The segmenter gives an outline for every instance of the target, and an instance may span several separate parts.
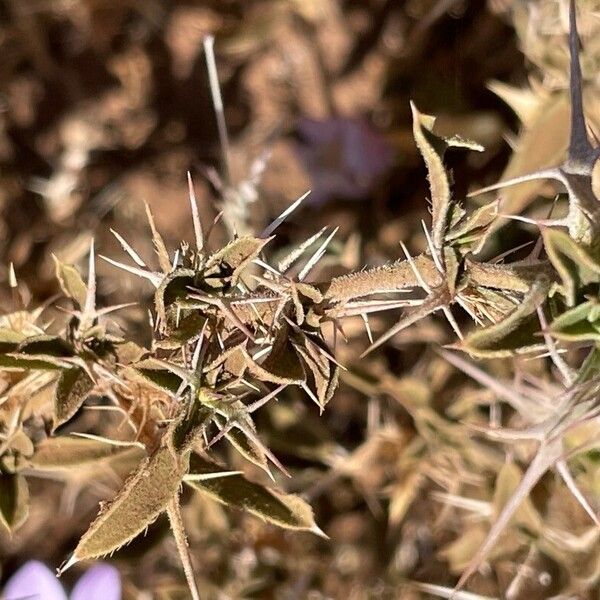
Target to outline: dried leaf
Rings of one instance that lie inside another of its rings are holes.
[[[179,389],[183,381],[182,377],[167,369],[162,362],[159,362],[154,359],[150,358],[137,363],[134,367],[134,372],[140,375],[146,381],[159,389],[168,393],[175,394]]]
[[[58,380],[54,396],[54,429],[65,423],[73,417],[94,388],[94,383],[83,369],[79,367],[74,367],[62,371]]]
[[[56,275],[60,285],[65,295],[74,301],[81,310],[84,307],[87,294],[87,287],[78,271],[74,266],[66,264],[61,261],[53,254],[55,265]]]
[[[29,337],[22,342],[16,350],[16,353],[30,355],[43,355],[49,357],[70,357],[74,355],[74,350],[71,345],[66,342],[63,338],[57,336],[43,335]]]
[[[296,495],[284,494],[273,489],[250,481],[240,474],[234,474],[217,477],[211,475],[215,473],[222,473],[223,469],[217,465],[193,453],[190,463],[190,476],[184,479],[187,484],[200,492],[207,494],[225,505],[244,510],[269,522],[286,529],[309,531],[322,536],[325,535],[315,523],[312,509],[306,502]]]
[[[137,470],[127,481],[117,495],[107,506],[103,507],[95,520],[80,540],[66,568],[79,561],[100,557],[115,551],[133,539],[154,521],[166,508],[167,504],[176,494],[189,464],[189,456],[176,456],[168,446],[162,446],[149,458],[144,461]]]
[[[549,280],[542,276],[532,286],[521,302],[509,315],[499,322],[488,327],[476,330],[455,347],[477,357],[502,357],[532,351],[543,346],[543,341],[537,339],[536,335],[539,331],[540,325],[536,311],[538,306],[544,302],[549,288]]]
[[[189,288],[194,286],[196,273],[190,269],[179,268],[165,276],[155,293],[155,308],[158,316],[162,322],[166,324],[168,320],[167,310],[169,306],[175,303],[179,300],[185,299],[189,292]]]
[[[413,134],[420,152],[426,164],[431,192],[432,216],[432,236],[435,249],[439,250],[443,247],[445,236],[447,231],[452,204],[450,181],[443,162],[446,149],[450,147],[464,147],[476,150],[483,150],[479,145],[459,138],[444,139],[433,134],[433,129],[435,117],[420,113],[411,101],[411,107],[413,118]]]
[[[525,293],[529,291],[536,280],[542,273],[550,279],[553,275],[552,266],[546,261],[526,261],[507,264],[495,263],[486,263],[477,261],[469,254],[465,259],[464,264],[470,284],[480,286],[515,292]]]
[[[26,480],[22,475],[18,474],[0,473],[0,523],[11,533],[20,527],[27,518],[29,510],[29,488]]]
[[[492,505],[494,509],[494,517],[500,515],[502,511],[518,488],[523,476],[521,469],[512,462],[506,462],[502,467],[499,472],[496,479]],[[519,506],[515,510],[511,520],[514,524],[527,529],[533,534],[539,533],[543,525],[542,520],[529,497],[525,497]]]
[[[226,246],[209,257],[206,264],[206,273],[208,277],[220,279],[227,279],[231,285],[236,285],[241,274],[251,261],[256,258],[262,249],[272,238],[263,239],[248,237],[242,237],[231,242]]]
[[[47,438],[37,445],[34,453],[29,462],[34,469],[46,471],[58,471],[76,468],[88,468],[101,462],[118,457],[131,456],[137,456],[141,459],[144,454],[143,450],[137,446],[133,447],[112,445],[102,441],[76,437],[60,436]]]

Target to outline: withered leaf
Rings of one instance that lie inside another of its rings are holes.
[[[248,363],[249,370],[258,378],[264,381],[281,384],[300,384],[304,382],[305,376],[300,359],[290,339],[291,332],[288,324],[284,324],[278,332],[271,351],[260,366],[253,361]]]
[[[138,363],[134,366],[134,371],[142,377],[146,381],[161,390],[173,394],[179,390],[182,382],[182,378],[153,359],[149,358]]]
[[[540,329],[540,325],[536,310],[544,301],[550,285],[548,278],[540,277],[532,286],[519,305],[501,321],[490,326],[477,330],[470,334],[455,347],[477,357],[504,357],[534,350],[543,346],[543,340],[536,337]]]
[[[535,281],[543,274],[550,278],[553,274],[552,268],[548,261],[541,260],[516,262],[508,264],[496,263],[488,263],[476,261],[471,255],[465,257],[464,265],[471,285],[481,286],[503,290],[524,293],[528,292]]]
[[[71,345],[62,338],[57,336],[41,335],[26,338],[15,351],[20,354],[35,355],[45,355],[45,356],[61,358],[73,356],[74,350]]]
[[[194,285],[195,277],[195,273],[192,269],[178,268],[164,277],[161,283],[155,293],[155,306],[157,314],[161,320],[167,321],[167,316],[166,312],[168,307],[179,299],[185,298],[188,292],[190,287]]]
[[[165,335],[162,339],[156,340],[156,347],[164,349],[177,349],[189,342],[200,334],[206,322],[206,317],[196,310],[181,310],[179,317],[176,322],[169,322]]]
[[[27,518],[29,510],[29,491],[26,479],[20,474],[14,474],[2,473],[0,476],[0,523],[11,533],[21,526]]]
[[[498,516],[509,502],[522,480],[523,474],[520,468],[512,462],[506,462],[500,470],[496,479],[492,505],[494,510],[494,519]],[[529,497],[525,497],[512,516],[512,522],[528,529],[533,533],[538,533],[542,526],[542,520]]]
[[[61,261],[53,254],[55,266],[56,276],[63,291],[66,296],[71,299],[77,304],[79,308],[83,308],[85,304],[87,292],[87,287],[78,271],[74,266],[66,264]]]
[[[412,101],[411,106],[413,118],[413,134],[418,147],[427,167],[431,193],[432,213],[432,235],[434,247],[438,250],[442,249],[449,222],[449,216],[453,204],[449,178],[444,165],[444,153],[448,147],[465,147],[477,150],[483,150],[478,144],[457,138],[446,139],[436,136],[433,132],[435,117],[420,113]]]
[[[227,433],[226,438],[232,445],[245,459],[254,464],[269,474],[268,460],[262,448],[252,439],[245,435],[243,431],[234,427]],[[250,426],[254,431],[254,425]],[[223,420],[221,425],[224,426]]]
[[[226,246],[209,257],[206,266],[207,275],[229,279],[230,285],[236,285],[241,274],[248,264],[255,258],[256,258],[262,249],[272,238],[262,239],[250,237],[242,237],[231,242]]]
[[[139,456],[140,460],[145,453],[139,446],[131,446],[113,445],[103,441],[77,437],[58,436],[47,438],[38,444],[33,455],[29,460],[31,467],[38,470],[49,471],[59,471],[67,469],[87,468],[95,464],[118,457],[130,456]]]
[[[73,417],[82,405],[94,387],[94,383],[86,372],[81,367],[75,367],[62,370],[56,386],[54,397],[54,429],[65,423]]]
[[[497,218],[499,201],[494,201],[476,209],[470,214],[462,219],[454,226],[449,230],[445,237],[446,241],[453,242],[453,246],[459,246],[462,252],[468,251],[477,254],[481,249],[487,238],[491,226]]]
[[[78,561],[100,557],[116,550],[136,537],[164,511],[168,502],[176,495],[189,463],[189,455],[175,455],[169,447],[163,445],[149,458],[144,460],[137,470],[126,482],[115,498],[105,507],[101,511],[77,545],[69,564],[73,564]]]
[[[215,477],[214,473],[222,473],[223,469],[218,465],[203,458],[193,453],[190,463],[190,476],[185,478],[186,483],[196,490],[206,494],[226,505],[246,511],[280,527],[294,530],[309,531],[320,535],[324,535],[315,523],[312,508],[298,496],[290,494],[285,494],[268,487],[252,482],[240,474],[230,474]]]
[[[0,327],[0,353],[9,353],[14,351],[18,346],[25,338],[25,335],[17,331],[4,327]]]

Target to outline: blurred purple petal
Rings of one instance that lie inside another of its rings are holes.
[[[365,120],[344,118],[335,118],[320,120],[301,118],[298,123],[298,131],[300,142],[297,149],[300,157],[311,178],[312,190],[310,201],[314,204],[319,204],[335,197],[357,199],[367,195],[378,177],[382,175],[392,166],[394,157],[393,151],[383,138]]]
[[[26,563],[16,572],[11,577],[4,588],[2,597],[6,600],[67,600],[67,596],[55,575],[48,567],[41,562],[33,560]]]
[[[105,563],[100,563],[87,571],[77,582],[70,596],[71,600],[121,600],[121,580],[119,572],[115,567]]]

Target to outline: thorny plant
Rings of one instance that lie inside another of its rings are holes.
[[[536,221],[542,236],[526,260],[504,263],[511,249],[492,261],[476,258],[499,218],[497,199],[470,211],[453,195],[451,177],[444,165],[444,153],[451,148],[483,149],[459,137],[441,138],[434,133],[434,118],[412,107],[414,137],[427,167],[431,194],[431,227],[423,225],[428,251],[413,257],[401,241],[404,258],[387,265],[316,282],[310,277],[337,231],[320,230],[276,263],[269,260],[269,244],[278,226],[301,204],[303,196],[260,234],[237,236],[215,253],[206,251],[210,231],[203,231],[190,175],[189,192],[195,239],[170,253],[147,210],[158,266],[152,269],[120,234],[114,233],[130,260],[127,264],[102,256],[112,265],[148,281],[155,288],[151,347],[146,349],[118,333],[107,316],[125,306],[96,307],[95,247],[90,248],[87,284],[74,267],[56,260],[56,274],[69,305],[64,323],[43,324],[44,307],[29,311],[22,307],[0,319],[0,366],[4,383],[0,408],[2,431],[0,450],[1,521],[12,532],[27,519],[28,477],[41,473],[109,462],[137,465],[117,495],[103,507],[59,572],[80,561],[110,554],[135,538],[163,513],[167,513],[193,599],[199,597],[180,509],[182,484],[283,527],[323,535],[304,499],[254,482],[217,460],[211,448],[224,437],[241,456],[271,475],[271,465],[287,475],[286,469],[263,442],[252,418],[255,412],[293,386],[300,387],[322,412],[335,391],[342,366],[334,359],[337,336],[344,337],[344,319],[362,316],[371,343],[368,354],[417,321],[441,310],[459,339],[442,356],[492,392],[523,417],[529,426],[521,430],[500,427],[480,428],[479,434],[509,444],[522,440],[533,440],[538,447],[524,475],[516,482],[478,550],[467,563],[455,594],[481,565],[543,474],[553,466],[596,525],[600,526],[593,504],[578,487],[567,463],[597,446],[600,316],[596,286],[600,283],[600,213],[593,172],[600,150],[589,143],[583,111],[574,0],[570,0],[571,138],[567,158],[562,165],[486,188],[481,193],[540,178],[553,178],[565,187],[569,207],[566,218]],[[499,380],[460,355],[457,350],[476,358],[514,357],[524,354],[547,355],[556,371],[553,401],[540,402],[543,393],[534,386],[524,390]],[[128,439],[64,434],[62,429],[92,396],[105,398],[132,429]],[[368,315],[403,308],[405,314],[377,340],[373,340]],[[473,318],[474,326],[465,334],[454,312],[457,306]],[[468,506],[467,499],[451,493],[439,497],[451,505]],[[449,595],[452,591],[423,584],[424,591]],[[14,273],[11,278],[16,303],[21,302]],[[333,327],[332,347],[326,342],[325,327]],[[52,418],[52,432],[44,425]]]

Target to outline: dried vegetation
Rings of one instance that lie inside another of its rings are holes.
[[[474,9],[476,26],[502,28],[501,16],[513,22],[532,69],[528,87],[489,84],[522,121],[501,182],[477,189],[495,175],[502,125],[488,113],[434,119],[422,89],[409,106],[413,125],[382,137],[358,117],[369,110],[383,122],[395,118],[387,85],[417,61],[447,11],[465,10],[461,2],[373,3],[369,11],[333,1],[186,6],[128,2],[119,9],[100,3],[4,4],[9,24],[3,26],[7,109],[0,113],[0,152],[8,167],[0,174],[7,264],[0,329],[0,515],[4,574],[30,555],[61,563],[65,579],[82,562],[110,555],[122,571],[125,599],[151,592],[158,598],[337,597],[592,598],[599,590],[600,308],[600,179],[597,142],[600,5],[595,1],[494,2]],[[77,78],[73,69],[61,69],[62,52],[86,64],[102,58],[116,86]],[[385,203],[383,179],[398,161],[407,161],[396,202],[408,202],[396,212]],[[225,113],[212,53],[214,32],[225,100],[238,85],[250,100]],[[59,117],[40,135],[49,94],[59,84],[65,88]],[[70,24],[60,53],[49,47],[41,23]],[[429,190],[415,185],[410,136],[425,166]],[[200,161],[206,183],[187,177],[185,202],[176,178]],[[219,157],[194,155],[193,146],[219,137]],[[50,176],[33,178],[22,172],[51,155]],[[23,180],[40,198],[35,210],[18,210],[14,198],[29,199]],[[197,105],[187,122],[175,104],[193,93]],[[171,62],[155,63],[157,26]],[[430,201],[430,216],[408,205],[413,195]],[[492,146],[492,158],[480,144],[447,131],[456,128]],[[366,215],[364,202],[367,195],[383,215]],[[51,221],[57,229],[52,237],[39,234]],[[197,75],[206,54],[209,75]],[[200,78],[204,89],[184,90]],[[212,191],[220,211],[213,214]]]

